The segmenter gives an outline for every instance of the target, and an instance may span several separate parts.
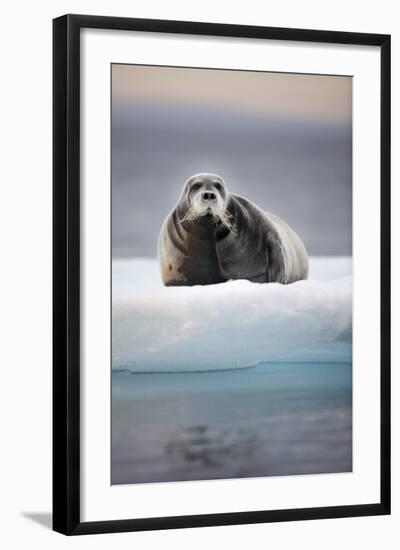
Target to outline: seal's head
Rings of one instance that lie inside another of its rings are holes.
[[[231,226],[230,214],[226,211],[229,198],[229,193],[223,178],[215,174],[209,173],[200,173],[192,176],[187,180],[182,191],[178,206],[180,221],[182,223],[203,224],[226,225],[230,230]]]

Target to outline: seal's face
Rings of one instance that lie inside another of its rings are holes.
[[[229,224],[229,215],[227,214],[226,207],[229,196],[224,180],[216,174],[202,173],[195,175],[188,179],[182,192],[180,204],[185,204],[183,222],[189,222],[202,224],[210,222],[218,223]]]

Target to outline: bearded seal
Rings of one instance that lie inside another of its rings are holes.
[[[203,285],[219,283],[234,279],[246,279],[252,282],[289,284],[302,279],[306,279],[308,275],[308,256],[304,245],[299,237],[291,227],[277,216],[262,210],[248,199],[229,192],[222,177],[211,173],[200,173],[192,176],[186,181],[176,206],[163,222],[158,241],[158,257],[162,281],[166,286],[193,285]]]

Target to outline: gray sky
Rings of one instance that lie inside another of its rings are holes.
[[[352,168],[351,135],[352,82],[350,77],[338,77],[233,71],[113,65],[112,74],[112,205],[113,257],[155,256],[158,233],[164,218],[174,206],[185,180],[195,172],[216,172],[222,176],[232,192],[244,195],[263,208],[282,217],[302,236],[310,255],[351,254],[351,174]]]
[[[123,65],[113,65],[113,100],[117,103],[162,102],[180,105],[199,105],[222,109],[229,109],[246,114],[271,115],[284,118],[296,118],[302,120],[319,120],[347,122],[351,120],[352,103],[351,98],[351,78],[347,77],[260,72],[223,70],[208,70],[184,68]]]

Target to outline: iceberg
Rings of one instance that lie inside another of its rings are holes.
[[[289,285],[252,283],[243,279],[214,285],[187,287],[164,287],[160,279],[157,261],[153,259],[114,260],[112,267],[112,369],[136,372],[180,372],[244,368],[267,362],[321,362],[338,363],[351,362],[352,352],[352,262],[350,257],[311,257],[309,279]]]

